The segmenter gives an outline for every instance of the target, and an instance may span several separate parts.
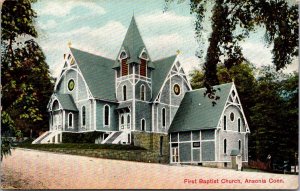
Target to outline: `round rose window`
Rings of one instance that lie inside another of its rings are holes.
[[[175,84],[173,89],[175,94],[178,95],[180,94],[180,86],[177,84]]]
[[[74,89],[75,85],[75,84],[74,80],[71,79],[70,81],[69,79],[68,86],[69,91],[72,91]]]

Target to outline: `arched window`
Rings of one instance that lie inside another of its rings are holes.
[[[165,127],[166,125],[166,110],[164,107],[162,110],[162,126]]]
[[[73,128],[73,115],[74,114],[70,113],[68,115],[68,126],[69,128]]]
[[[104,108],[104,125],[107,126],[109,125],[110,113],[110,107],[107,105],[105,105]]]
[[[224,120],[223,118],[224,126],[224,130],[228,129],[227,128],[227,122],[226,115],[224,115]]]
[[[124,85],[123,88],[123,99],[124,101],[127,100],[127,94],[126,85]]]
[[[56,99],[53,103],[52,107],[52,111],[58,110],[59,108],[59,103]]]
[[[121,115],[121,125],[124,125],[124,115]]]
[[[130,122],[131,118],[130,120],[130,114],[128,114],[127,117],[127,128],[130,129],[130,125],[131,121]]]
[[[121,56],[124,52],[125,56],[124,58],[120,58],[122,59],[121,62],[121,67],[122,73],[121,71],[122,76],[124,76],[128,75],[128,66],[126,57],[126,53],[124,51],[123,53],[122,51]]]
[[[141,130],[144,131],[146,130],[146,124],[145,119],[142,119],[141,122]]]
[[[238,132],[241,132],[241,119],[239,117],[238,122]]]
[[[238,144],[239,151],[241,151],[241,139],[240,141],[239,139]]]
[[[82,126],[85,126],[86,124],[86,110],[85,106],[82,106]]]
[[[224,154],[228,153],[226,152],[227,150],[227,141],[228,140],[224,139]]]
[[[145,95],[145,86],[143,85],[141,85],[140,90],[140,99],[144,101],[146,96]]]
[[[230,114],[230,120],[233,121],[234,121],[234,113],[232,111]]]

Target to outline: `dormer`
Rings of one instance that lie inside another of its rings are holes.
[[[125,76],[129,74],[129,66],[127,62],[128,58],[128,55],[124,48],[123,46],[118,57],[118,61],[122,64],[120,64],[121,76]]]

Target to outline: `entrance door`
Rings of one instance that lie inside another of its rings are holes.
[[[176,163],[179,162],[179,156],[178,147],[172,147],[172,162]]]

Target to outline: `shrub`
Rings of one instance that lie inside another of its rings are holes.
[[[95,140],[101,136],[104,133],[95,131],[93,132],[76,133],[68,132],[63,132],[62,135],[62,142],[65,143],[95,143]]]

